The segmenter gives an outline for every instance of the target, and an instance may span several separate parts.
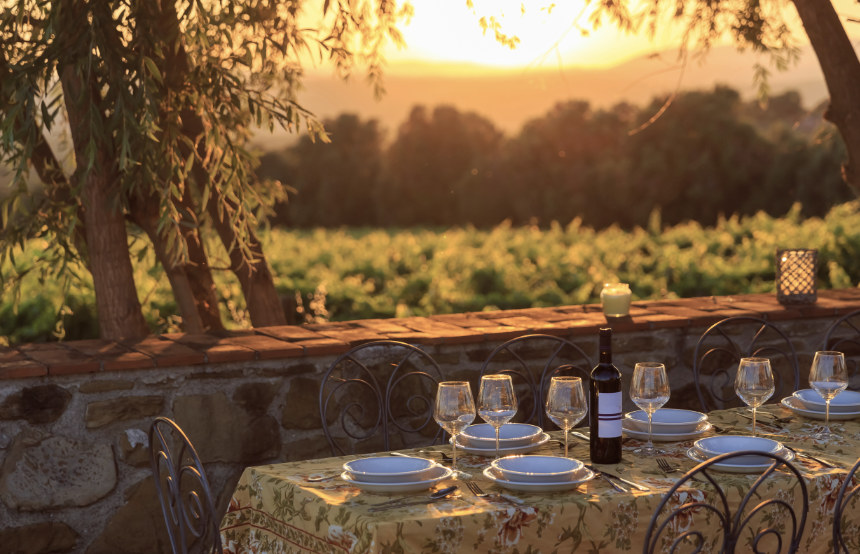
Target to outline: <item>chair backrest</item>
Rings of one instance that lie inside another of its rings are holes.
[[[394,340],[381,340],[362,344],[341,355],[331,364],[322,381],[319,396],[319,406],[322,428],[334,455],[362,452],[373,452],[434,443],[442,437],[442,431],[432,417],[437,384],[445,379],[437,363],[431,356],[416,346]]]
[[[588,355],[576,344],[561,337],[545,334],[529,334],[509,340],[495,348],[487,357],[482,365],[480,375],[500,373],[510,375],[513,381],[518,397],[520,409],[517,419],[544,427],[545,419],[544,404],[551,377],[557,375],[569,375],[578,376],[583,379],[583,386],[587,388],[593,363]],[[582,424],[588,424],[587,417]]]
[[[694,351],[693,366],[693,375],[697,393],[703,411],[744,405],[734,392],[734,383],[740,359],[746,357],[764,357],[770,359],[777,390],[768,402],[777,402],[797,389],[800,383],[798,360],[793,344],[787,335],[773,323],[755,317],[735,316],[719,321],[707,329],[698,340]]]
[[[860,310],[856,310],[845,315],[838,319],[827,329],[820,350],[828,350],[839,351],[845,354],[846,365],[849,373],[849,390],[860,390]]]
[[[708,460],[691,469],[665,493],[653,514],[646,532],[643,553],[648,554],[659,552],[716,552],[728,554],[753,552],[788,553],[798,552],[808,512],[808,493],[803,477],[793,465],[777,455],[755,451],[740,451],[721,455]],[[751,454],[770,457],[772,462],[756,479],[738,505],[729,503],[728,489],[724,491],[710,473],[712,464],[729,463],[735,458]],[[691,486],[689,482],[695,478],[708,481],[710,485]],[[769,479],[780,479],[778,484],[763,485]],[[708,528],[708,522],[713,532],[709,534],[702,530]],[[799,489],[802,498],[799,503],[796,494]]]
[[[204,468],[197,453],[189,439],[175,422],[165,417],[156,417],[149,428],[149,440],[152,470],[159,499],[173,553],[204,552],[221,554],[222,548],[218,520],[212,493]]]
[[[859,497],[860,483],[855,483],[855,477],[859,477],[857,472],[860,467],[860,458],[846,475],[837,496],[836,504],[834,508],[833,537],[834,554],[848,554],[860,551],[860,518],[855,518],[852,523],[844,521],[847,510],[852,507],[855,514],[860,514],[860,509],[854,504]]]

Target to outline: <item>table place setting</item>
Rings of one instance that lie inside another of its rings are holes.
[[[343,481],[362,490],[375,493],[405,493],[416,492],[429,489],[441,481],[451,478],[454,471],[431,460],[417,457],[401,456],[379,456],[362,458],[344,463],[343,467],[344,471],[340,476]]]
[[[795,458],[795,452],[785,447],[782,443],[768,438],[742,435],[722,435],[700,439],[694,442],[693,447],[687,450],[687,456],[692,460],[698,463],[704,462],[711,458],[734,452],[753,451],[777,455],[790,462]],[[766,456],[757,456],[751,453],[750,455],[733,458],[730,463],[715,463],[712,467],[717,470],[733,473],[756,473],[762,471],[771,465],[772,459]]]
[[[535,455],[529,456],[518,455],[500,458],[493,461],[483,472],[484,476],[497,485],[504,488],[524,492],[554,492],[572,489],[594,478],[596,473],[586,467],[581,461],[564,457]]]
[[[521,423],[507,423],[499,426],[499,444],[498,455],[505,456],[527,453],[536,450],[550,440],[550,436],[538,426]],[[481,456],[493,457],[497,455],[495,435],[495,428],[489,424],[475,424],[467,427],[457,436],[456,447],[469,454]],[[450,440],[452,446],[455,442],[453,436]]]
[[[709,422],[706,414],[696,411],[689,410],[660,408],[652,414],[652,431],[650,435],[653,441],[660,442],[677,442],[696,439],[713,429],[713,425]],[[639,440],[647,440],[649,436],[647,412],[641,410],[626,413],[622,425],[622,430],[625,436]]]

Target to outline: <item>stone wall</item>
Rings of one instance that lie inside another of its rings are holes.
[[[513,337],[538,332],[567,337],[595,357],[597,328],[607,324],[598,306],[591,305],[284,327],[210,335],[166,335],[135,342],[86,341],[28,345],[0,351],[0,548],[4,552],[152,553],[169,551],[149,469],[147,430],[153,416],[166,415],[175,419],[196,444],[223,509],[242,469],[250,465],[331,455],[320,428],[317,402],[320,378],[337,355],[360,343],[388,337],[419,345],[439,362],[444,372],[476,381],[481,362],[495,346]],[[775,321],[790,335],[805,365],[820,344],[826,327],[839,316],[860,308],[860,290],[820,291],[817,304],[792,309],[778,305],[772,295],[752,295],[634,303],[630,318],[613,321],[615,362],[628,379],[636,360],[663,360],[669,368],[673,390],[670,406],[696,408],[690,372],[694,342],[708,325],[731,315],[755,315]]]

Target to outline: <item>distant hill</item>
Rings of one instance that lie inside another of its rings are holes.
[[[328,74],[309,74],[299,101],[320,117],[332,117],[345,112],[357,113],[364,118],[377,118],[392,137],[415,104],[427,105],[450,104],[463,111],[473,111],[489,119],[507,133],[515,134],[527,120],[541,116],[557,102],[571,99],[586,100],[596,107],[609,107],[623,100],[642,106],[656,95],[670,94],[680,85],[681,89],[710,89],[716,84],[725,84],[740,91],[745,98],[754,98],[753,66],[758,58],[750,53],[739,53],[732,46],[712,49],[703,63],[691,59],[682,72],[675,50],[642,57],[605,69],[559,68],[539,68],[479,77],[470,76],[469,66],[460,66],[457,76],[438,76],[441,69],[430,64],[410,67],[407,73],[399,73],[397,67],[390,67],[385,77],[386,95],[380,100],[374,99],[371,87],[360,79],[343,82]],[[784,72],[772,70],[770,83],[773,94],[792,89],[800,92],[806,106],[812,108],[827,97],[826,87],[816,59],[810,48],[805,48],[797,65]],[[260,140],[268,151],[295,140],[292,136],[282,133],[273,137],[267,135]]]

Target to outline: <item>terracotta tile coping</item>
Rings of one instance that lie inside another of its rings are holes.
[[[358,344],[379,339],[393,339],[428,345],[498,342],[529,333],[543,333],[564,336],[591,335],[607,323],[599,305],[567,306],[390,319],[365,320],[298,326],[271,327],[214,334],[167,334],[134,341],[87,340],[56,343],[36,343],[0,349],[0,379],[17,379],[76,374],[114,372],[206,364],[337,355]],[[780,306],[773,294],[756,294],[721,297],[714,296],[672,300],[638,301],[633,303],[630,316],[609,323],[617,332],[625,332],[709,325],[723,318],[735,315],[751,315],[774,321],[843,315],[860,308],[860,288],[819,291],[816,304],[797,306]]]

